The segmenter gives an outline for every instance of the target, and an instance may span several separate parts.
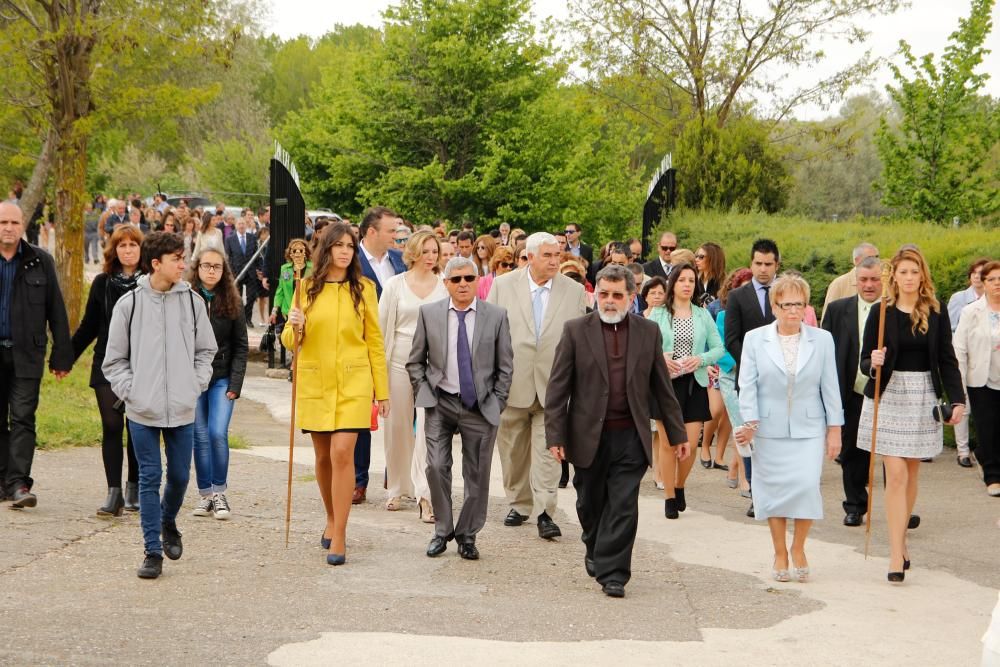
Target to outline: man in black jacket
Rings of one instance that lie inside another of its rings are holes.
[[[671,253],[677,249],[678,243],[676,235],[672,232],[667,231],[661,234],[656,249],[658,257],[648,262],[643,265],[645,274],[651,277],[658,276],[666,279],[669,275],[671,268]]]
[[[257,239],[255,235],[248,232],[245,218],[241,217],[235,222],[235,232],[225,239],[224,244],[225,250],[235,277],[240,273],[257,251]],[[247,326],[252,328],[252,316],[254,303],[260,290],[256,272],[252,267],[238,283],[238,289],[241,293],[246,286],[246,299],[244,309],[244,314]]]
[[[66,310],[59,287],[53,259],[45,252],[21,239],[24,229],[22,212],[16,204],[4,201],[0,206],[0,416],[0,499],[13,499],[13,508],[35,507],[38,498],[30,491],[33,483],[30,473],[36,442],[35,419],[48,339],[47,326],[53,340],[53,347],[49,362],[50,371],[60,380],[70,371],[74,359]]]
[[[857,434],[868,376],[862,373],[859,367],[861,347],[865,325],[871,309],[877,302],[881,293],[881,266],[878,257],[868,257],[861,261],[856,269],[857,295],[836,300],[829,303],[823,318],[822,327],[832,334],[835,344],[835,352],[842,402],[845,413],[845,422],[842,432],[841,466],[846,499],[843,505],[845,513],[844,526],[860,526],[867,509],[867,483],[870,453],[857,447]]]

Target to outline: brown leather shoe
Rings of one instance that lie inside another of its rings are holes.
[[[352,498],[352,504],[357,505],[365,502],[366,498],[366,487],[360,486],[356,486],[353,493]]]

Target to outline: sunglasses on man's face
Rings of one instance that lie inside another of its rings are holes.
[[[564,234],[567,235],[575,234],[576,232],[575,230],[571,229],[566,229],[565,231],[564,229]]]
[[[660,250],[666,252],[672,252],[676,250],[676,246],[662,245],[660,245]]]
[[[471,283],[475,281],[477,277],[476,275],[465,275],[461,276],[452,276],[447,279],[453,284],[458,284],[464,280],[466,282]]]

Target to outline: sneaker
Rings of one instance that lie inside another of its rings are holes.
[[[192,515],[198,517],[204,517],[211,516],[214,509],[214,505],[212,496],[202,496],[200,501],[196,507],[192,512]]]
[[[230,518],[231,512],[226,496],[222,493],[217,493],[211,500],[213,507],[215,519],[226,520]]]
[[[137,571],[138,578],[151,579],[158,578],[162,572],[163,556],[156,554],[146,554],[142,565]]]

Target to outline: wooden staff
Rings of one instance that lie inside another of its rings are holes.
[[[289,440],[289,451],[285,527],[285,544],[287,550],[289,543],[292,495],[293,460],[296,416],[297,374],[297,363],[299,356],[301,344],[301,330],[297,327],[293,327],[294,337],[292,368],[292,379],[291,410]],[[293,308],[300,309],[300,297],[299,290],[301,277],[305,262],[305,257],[294,254],[293,259],[294,272],[293,293]]]
[[[873,487],[876,453],[876,446],[878,422],[881,393],[881,380],[883,364],[876,367],[874,379],[875,383],[874,392],[874,405],[868,477],[868,491],[865,548],[865,558],[868,558],[871,537],[872,519]],[[877,345],[878,350],[883,350],[885,324],[887,303],[889,295],[889,280],[891,265],[887,262],[883,262],[881,271],[882,293],[880,300],[880,315],[878,328]]]

